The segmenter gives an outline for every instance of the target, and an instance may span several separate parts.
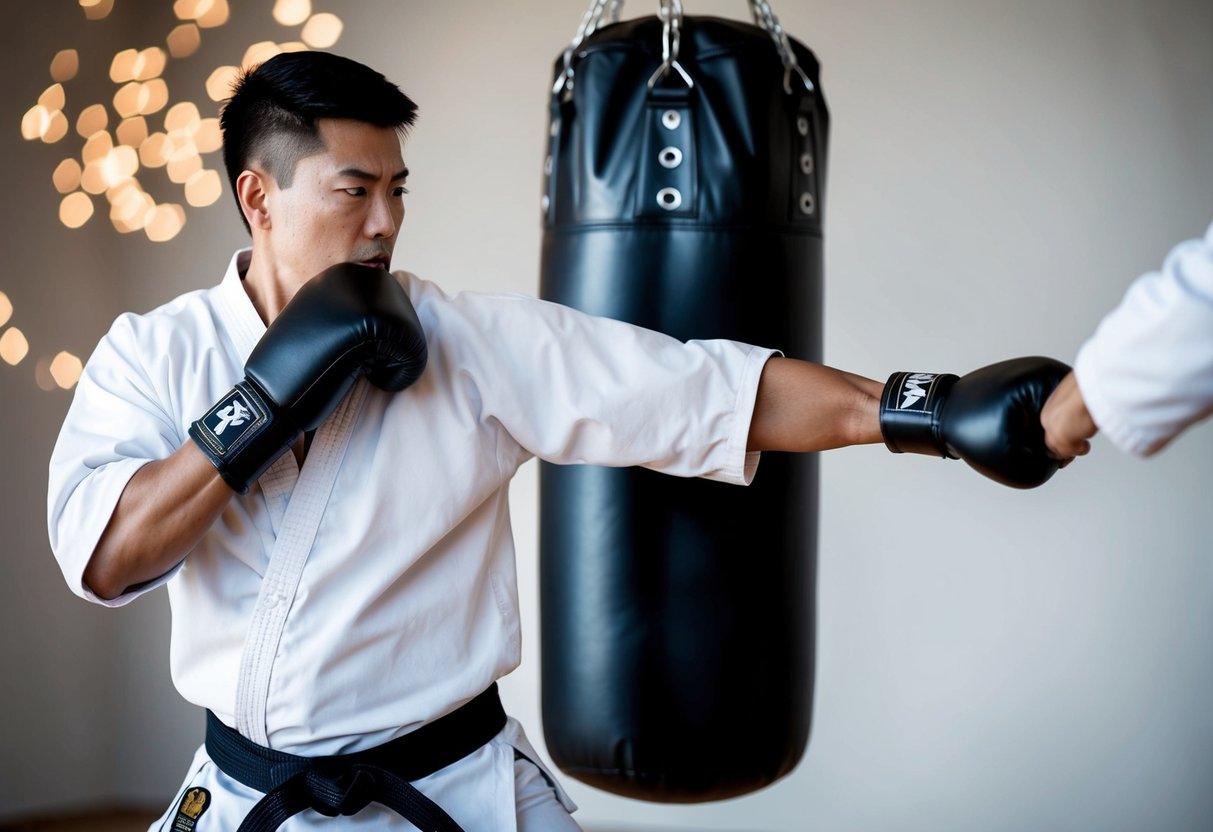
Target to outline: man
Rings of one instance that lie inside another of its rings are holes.
[[[1160,270],[1142,275],[1130,287],[1119,305],[1104,318],[1095,333],[1082,345],[1074,369],[1049,398],[1041,415],[1049,448],[1062,459],[1089,453],[1089,440],[1100,428],[1119,449],[1140,456],[1152,455],[1193,424],[1213,414],[1213,224],[1202,239],[1189,240],[1173,247]]]
[[[515,568],[507,499],[509,480],[526,459],[645,466],[669,473],[746,484],[754,477],[760,450],[812,451],[884,440],[895,450],[960,456],[967,409],[1017,413],[1031,424],[1059,375],[1056,362],[1030,362],[962,378],[919,374],[889,385],[731,341],[679,342],[663,335],[528,298],[469,294],[451,297],[412,274],[386,272],[405,210],[401,132],[414,118],[414,104],[373,69],[323,52],[278,55],[242,79],[222,113],[225,164],[253,246],[235,255],[218,287],[185,295],[144,316],[121,315],[88,362],[51,462],[49,521],[52,547],[75,593],[114,607],[167,583],[174,619],[171,662],[174,682],[186,698],[208,709],[208,737],[158,828],[237,829],[312,828],[341,813],[343,828],[575,830],[569,799],[540,765],[519,724],[501,714],[493,684],[520,660]],[[1023,470],[1046,457],[1043,446],[987,433],[971,448],[988,474],[1021,484]],[[967,405],[943,410],[952,389]]]

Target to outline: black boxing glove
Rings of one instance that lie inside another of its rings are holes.
[[[961,459],[982,474],[1002,484],[1018,488],[1031,488],[1044,484],[1058,469],[1061,463],[1049,455],[1039,417],[1047,398],[1071,368],[1056,360],[1043,357],[1024,357],[996,363],[964,375],[899,372],[892,375],[886,383],[880,405],[880,428],[887,447],[895,453],[915,453]]]
[[[374,385],[389,391],[402,390],[419,378],[427,362],[427,344],[417,314],[402,286],[387,270],[349,263],[332,266],[303,285],[268,328],[245,364],[245,378],[190,427],[189,434],[228,484],[243,495],[266,469],[289,449],[301,433],[317,428],[336,407],[363,372]]]

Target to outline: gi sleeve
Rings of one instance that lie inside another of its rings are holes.
[[[183,441],[139,360],[140,348],[135,332],[135,315],[120,316],[89,358],[78,384],[49,464],[48,527],[51,547],[70,589],[84,599],[108,606],[120,606],[166,582],[180,567],[113,600],[100,599],[85,585],[82,575],[128,481],[147,462],[168,457]]]
[[[749,485],[756,471],[760,454],[747,452],[748,435],[762,368],[775,351],[727,340],[681,341],[660,333],[525,296],[468,294],[456,298],[468,323],[456,337],[474,365],[481,366],[475,381],[483,400],[483,417],[497,420],[522,452],[509,461],[516,466],[532,455],[550,462],[644,467],[674,475]]]
[[[1152,455],[1187,427],[1213,413],[1213,225],[1203,239],[1183,242],[1169,253],[1161,271],[1147,273],[1133,282],[1120,304],[1102,320],[1093,336],[1081,347],[1075,365],[1076,381],[1095,424],[1121,449],[1140,456]]]

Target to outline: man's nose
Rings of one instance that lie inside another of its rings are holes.
[[[366,222],[366,236],[373,238],[392,237],[398,231],[398,222],[389,199],[381,197],[374,200]]]

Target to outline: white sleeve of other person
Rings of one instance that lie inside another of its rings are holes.
[[[1103,319],[1093,336],[1081,347],[1074,367],[1081,394],[1096,425],[1120,449],[1141,456],[1152,455],[1190,425],[1213,413],[1213,225],[1202,239],[1189,240],[1176,246],[1167,256],[1161,271],[1144,274],[1131,285],[1120,304]]]

